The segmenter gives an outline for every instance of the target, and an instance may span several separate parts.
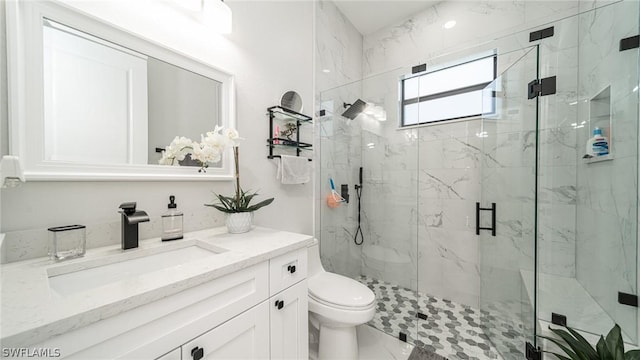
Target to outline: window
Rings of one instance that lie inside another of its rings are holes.
[[[495,79],[497,57],[492,55],[458,65],[401,80],[401,127],[479,116],[485,113],[493,113],[495,106],[494,97],[483,97],[483,89]]]

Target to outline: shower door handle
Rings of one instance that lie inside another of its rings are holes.
[[[489,230],[492,232],[492,236],[496,236],[496,203],[492,203],[491,208],[484,208],[480,207],[480,203],[476,201],[476,234],[480,236],[480,230]],[[491,211],[492,220],[491,221],[491,227],[480,227],[480,215],[481,211]]]

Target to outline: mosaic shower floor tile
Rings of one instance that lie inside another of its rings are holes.
[[[373,290],[377,298],[376,313],[368,325],[396,337],[402,332],[406,334],[408,342],[451,360],[472,360],[503,359],[487,334],[488,333],[506,344],[498,344],[502,353],[516,352],[524,342],[520,335],[522,332],[509,321],[498,313],[490,313],[446,300],[423,294],[393,284],[362,276],[358,280]],[[518,359],[522,358],[522,352],[518,351],[519,357],[513,357]],[[418,318],[418,313],[427,317]]]

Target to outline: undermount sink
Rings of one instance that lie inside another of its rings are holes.
[[[47,270],[50,288],[59,295],[66,296],[146,274],[164,269],[176,267],[195,261],[216,256],[226,250],[198,241],[187,241],[180,244],[176,243],[162,247],[147,249],[139,249],[131,251],[89,260],[51,267]]]

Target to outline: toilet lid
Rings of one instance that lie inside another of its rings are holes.
[[[344,307],[355,308],[360,308],[370,306],[375,300],[375,295],[368,287],[352,279],[336,274],[328,272],[324,272],[311,277],[308,282],[309,295],[314,298],[322,302]]]

